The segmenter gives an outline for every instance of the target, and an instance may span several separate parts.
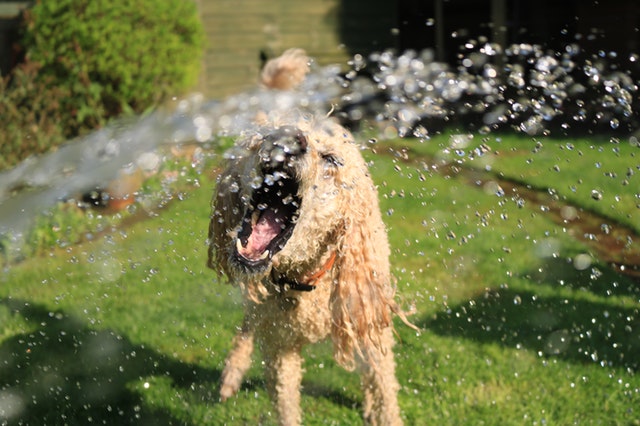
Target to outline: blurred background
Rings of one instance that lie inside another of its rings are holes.
[[[585,55],[606,55],[614,62],[627,62],[628,57],[640,48],[640,3],[635,0],[586,1],[582,0],[542,0],[534,2],[523,0],[348,0],[310,0],[302,2],[293,0],[196,0],[206,36],[206,47],[198,89],[210,97],[219,97],[238,92],[254,84],[259,67],[265,58],[273,56],[292,46],[304,48],[319,64],[344,63],[355,53],[365,56],[371,52],[392,49],[396,51],[434,49],[436,59],[454,65],[459,64],[461,48],[470,40],[484,40],[506,46],[515,43],[539,44],[555,52],[562,52],[567,44],[578,42]],[[31,3],[26,1],[0,1],[0,69],[5,76],[18,59],[15,49],[18,33],[20,11]],[[636,60],[634,71],[639,70]]]

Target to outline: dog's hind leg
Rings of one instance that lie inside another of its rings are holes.
[[[251,365],[253,348],[254,348],[254,332],[251,320],[245,315],[241,329],[234,338],[232,344],[232,348],[225,361],[225,366],[221,376],[220,399],[224,401],[237,393],[241,385],[244,375]]]
[[[393,343],[392,330],[389,328],[383,331],[382,342],[383,351],[373,348],[369,349],[363,366],[362,385],[364,396],[363,407],[365,424],[391,426],[402,425],[397,398],[397,393],[399,389],[399,385],[395,376],[395,363],[392,349]]]
[[[295,426],[301,424],[300,388],[302,377],[302,357],[300,353],[300,348],[275,348],[266,346],[263,349],[265,360],[265,375],[267,387],[271,398],[278,414],[279,424],[283,426]]]

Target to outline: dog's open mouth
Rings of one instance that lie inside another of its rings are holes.
[[[297,194],[299,185],[296,179],[283,172],[276,172],[265,176],[261,186],[254,191],[251,203],[244,217],[235,245],[235,256],[244,266],[252,269],[265,267],[273,256],[285,246],[293,231],[297,220],[299,207],[301,201]]]
[[[306,152],[308,144],[306,138],[298,128],[283,125],[263,137],[258,153],[260,160],[260,179],[256,178],[251,184],[253,190],[251,198],[239,229],[233,250],[233,258],[249,272],[265,269],[274,255],[284,248],[294,230],[298,217],[301,200],[298,194],[300,186],[296,176],[297,163]]]

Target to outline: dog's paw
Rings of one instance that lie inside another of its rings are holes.
[[[238,388],[228,384],[222,384],[221,388],[220,389],[220,402],[224,402],[228,399],[233,396],[238,392]]]
[[[242,381],[243,375],[244,375],[242,370],[228,366],[224,370],[222,374],[220,389],[220,398],[221,402],[225,401],[229,398],[235,395],[239,391]]]

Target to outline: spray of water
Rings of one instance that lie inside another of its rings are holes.
[[[116,177],[121,169],[135,166],[143,170],[153,166],[148,164],[151,154],[164,146],[188,143],[212,143],[217,135],[234,136],[253,126],[253,121],[258,111],[274,110],[274,105],[283,110],[326,102],[326,98],[317,96],[305,97],[300,94],[260,92],[256,91],[232,97],[222,102],[205,102],[200,94],[176,101],[172,111],[159,111],[131,122],[123,122],[115,124],[68,143],[55,151],[41,157],[31,157],[13,169],[0,174],[0,235],[10,235],[12,239],[20,238],[35,216],[58,201],[72,198],[84,192],[103,185]]]
[[[339,119],[351,124],[367,119],[393,135],[427,138],[432,125],[460,120],[484,134],[508,125],[530,135],[547,133],[554,127],[568,131],[576,127],[594,129],[600,126],[630,134],[638,128],[638,114],[633,105],[639,87],[622,68],[609,66],[604,57],[579,60],[581,51],[577,45],[568,45],[564,52],[546,52],[539,46],[521,44],[508,47],[470,42],[457,70],[435,61],[431,52],[395,54],[391,52],[376,53],[367,58],[355,54],[346,73],[341,66],[316,67],[297,92],[276,92],[256,89],[219,101],[207,101],[200,94],[176,101],[170,110],[159,111],[133,121],[115,124],[74,141],[47,155],[30,158],[12,170],[0,174],[0,237],[20,239],[35,216],[55,203],[96,187],[114,178],[122,168],[134,165],[144,169],[146,157],[164,145],[188,143],[215,143],[216,137],[237,135],[252,127],[258,112],[302,109],[312,114],[326,115],[330,110]],[[630,65],[637,62],[638,58],[632,55],[628,60]]]

